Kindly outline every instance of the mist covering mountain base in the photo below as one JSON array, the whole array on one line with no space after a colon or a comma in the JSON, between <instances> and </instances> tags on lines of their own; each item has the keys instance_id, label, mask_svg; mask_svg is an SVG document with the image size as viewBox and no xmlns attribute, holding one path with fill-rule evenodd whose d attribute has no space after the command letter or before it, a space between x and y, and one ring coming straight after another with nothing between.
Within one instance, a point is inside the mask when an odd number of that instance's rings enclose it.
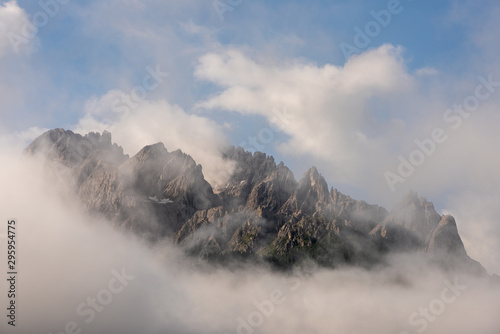
<instances>
[{"instance_id":1,"label":"mist covering mountain base","mask_svg":"<svg viewBox=\"0 0 500 334\"><path fill-rule=\"evenodd\" d=\"M176 244L188 254L201 260L220 264L254 262L268 263L276 268L287 269L307 259L312 259L321 266L332 268L343 266L359 266L368 268L383 264L387 255L400 252L417 254L428 259L441 268L457 270L486 276L485 268L468 256L453 217L448 215L442 216L436 212L432 203L412 192L408 193L391 212L379 206L352 199L329 186L314 166L297 182L292 172L282 163L276 164L273 157L257 152L253 154L238 147L227 148L223 154L224 159L234 161L235 169L226 184L215 189L205 179L201 166L190 156L178 150L170 153L162 143L146 146L132 157L124 154L122 148L112 142L110 132L90 133L84 136L61 129L54 129L40 136L26 148L25 154L43 157L45 166L61 182L69 182L83 204L91 213L104 217L118 227L135 233L154 243L168 241Z\"/></svg>"}]
</instances>

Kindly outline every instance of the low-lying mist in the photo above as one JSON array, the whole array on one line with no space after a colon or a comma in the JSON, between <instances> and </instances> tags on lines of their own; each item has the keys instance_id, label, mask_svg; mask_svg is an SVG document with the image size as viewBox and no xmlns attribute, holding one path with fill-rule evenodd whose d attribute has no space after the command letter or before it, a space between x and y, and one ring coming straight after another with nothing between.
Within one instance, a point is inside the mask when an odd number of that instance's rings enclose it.
<instances>
[{"instance_id":1,"label":"low-lying mist","mask_svg":"<svg viewBox=\"0 0 500 334\"><path fill-rule=\"evenodd\" d=\"M167 242L151 245L125 232L117 230L108 222L90 215L80 207L77 199L63 182L55 182L54 176L49 177L39 162L2 149L0 209L2 241L2 252L6 252L5 241L7 219L17 218L18 261L19 265L17 322L15 329L6 322L7 286L4 278L0 287L3 312L0 333L120 333L124 334L171 333L394 333L464 333L499 334L500 288L488 280L442 272L419 258L406 255L391 256L388 266L367 270L352 267L330 270L320 268L310 261L290 273L277 272L262 266L250 265L246 268L214 267L198 259L186 257L181 251Z\"/></svg>"}]
</instances>

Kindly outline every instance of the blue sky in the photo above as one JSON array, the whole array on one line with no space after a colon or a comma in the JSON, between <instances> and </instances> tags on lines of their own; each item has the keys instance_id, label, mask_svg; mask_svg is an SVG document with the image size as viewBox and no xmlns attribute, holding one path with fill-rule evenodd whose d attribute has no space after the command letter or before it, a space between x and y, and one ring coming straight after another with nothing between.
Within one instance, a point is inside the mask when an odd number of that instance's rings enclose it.
<instances>
[{"instance_id":1,"label":"blue sky","mask_svg":"<svg viewBox=\"0 0 500 334\"><path fill-rule=\"evenodd\" d=\"M80 116L83 102L95 95L103 95L109 90L136 83L144 74L144 68L150 64L161 63L165 70L175 76L177 85L161 92L158 97L167 96L172 103L178 104L188 111L211 90L209 86L197 83L192 77L193 65L200 55L217 47L232 46L246 48L249 52L283 61L300 59L320 65L331 64L343 66L345 59L338 44L344 42L353 44L354 28L363 26L374 19L369 12L386 9L389 1L273 1L244 1L232 10L224 13L224 21L220 20L212 1L186 1L183 5L176 1L103 1L70 2L60 6L58 13L37 33L35 49L31 54L11 58L8 64L14 74L30 67L44 76L44 82L26 96L23 106L13 109L23 113L36 113L40 121L28 125L49 127L68 126L77 121ZM367 48L376 48L386 43L404 46L408 69L435 67L442 71L452 71L464 61L464 46L468 32L466 25L453 20L454 1L415 1L401 1L402 12L391 17L391 23L372 39ZM30 16L44 9L38 2L19 0L17 5ZM20 130L28 124L14 116L6 120L7 126ZM189 34L183 27L190 23L205 30L201 35ZM471 5L473 14L483 15L490 6L483 5L479 6ZM126 24L132 29L144 29L143 37L127 32ZM148 30L160 34L164 32L164 36L147 36ZM103 17L94 11L109 11ZM56 107L52 105L54 99L60 101ZM208 42L202 34L210 35ZM31 78L24 77L29 84Z\"/></svg>"},{"instance_id":2,"label":"blue sky","mask_svg":"<svg viewBox=\"0 0 500 334\"><path fill-rule=\"evenodd\" d=\"M10 68L30 66L45 75L44 90L37 89L28 96L29 104L18 110L24 113L34 111L45 116L42 123L33 123L32 126L67 126L78 120L81 104L93 95L101 95L119 86L124 79L131 85L142 77L145 67L156 62L164 64L166 71L180 77L177 85L161 95L188 110L211 89L197 85L192 79L193 64L199 55L212 49L208 44L229 45L249 48L252 52L278 59L302 59L320 65L328 64L343 65L345 59L339 46L342 41L353 44L354 26L362 26L373 19L369 11L386 9L388 1L315 1L306 3L298 1L244 1L231 12L224 12L224 21L220 20L211 1L189 1L178 6L175 1L146 1L137 12L134 8L135 1L109 1L101 6L99 1L71 2L61 7L60 12L38 31L36 52L10 60ZM386 43L404 46L409 69L428 66L451 70L460 63L466 30L461 22L452 22L453 1L401 1L402 13L393 16L390 24L370 42L368 48L376 48ZM150 39L146 36L127 36L126 26L116 26L125 22L135 29L151 30L165 35ZM211 38L209 42L203 41L203 37L190 35L182 27L190 23L202 27ZM44 9L36 1L18 1L18 5L30 16ZM26 124L13 116L7 123L20 131ZM47 93L62 102L56 107L47 105ZM102 10L104 6L111 17L101 17L92 11ZM175 49L162 49L160 43ZM114 21L108 26L106 20Z\"/></svg>"},{"instance_id":3,"label":"blue sky","mask_svg":"<svg viewBox=\"0 0 500 334\"><path fill-rule=\"evenodd\" d=\"M222 0L216 3L228 9L220 17L212 0L127 0L91 1L39 0L0 1L0 101L2 138L23 146L46 129L61 127L83 132L109 130L130 155L143 146L162 140L170 150L181 148L203 164L206 176L213 183L222 182L233 167L222 163L218 152L226 145L248 145L253 137L258 148L286 163L298 178L312 165L316 165L330 184L353 196L390 207L409 189L416 190L435 202L439 211L452 213L464 222L463 232L466 243L478 246L470 252L491 263L496 259L483 254L500 251L499 238L483 239L500 231L497 223L500 213L494 204L499 199L498 110L500 95L494 92L460 124L445 121L446 110L474 95L476 87L490 76L493 83L500 75L497 59L500 5L495 1L378 0L374 1L234 1ZM436 128L442 128L448 140L438 144L409 175L402 177L398 170L402 158L408 160L419 147L414 142L429 139ZM25 36L26 24L40 19L38 31L16 50L11 36ZM390 8L397 8L385 25L376 22L373 13L387 13ZM369 38L366 46L355 45L356 27ZM341 45L357 46L358 53L346 60ZM159 83L151 80L150 70L162 72ZM387 172L400 178L391 187ZM138 93L142 94L139 100L130 101ZM367 26L376 29L368 36Z\"/></svg>"}]
</instances>

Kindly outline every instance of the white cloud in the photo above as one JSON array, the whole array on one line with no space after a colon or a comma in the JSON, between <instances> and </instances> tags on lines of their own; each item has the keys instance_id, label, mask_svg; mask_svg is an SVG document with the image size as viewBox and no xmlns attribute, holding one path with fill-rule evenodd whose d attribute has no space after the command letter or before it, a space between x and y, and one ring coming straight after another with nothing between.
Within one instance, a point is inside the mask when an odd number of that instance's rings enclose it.
<instances>
[{"instance_id":1,"label":"white cloud","mask_svg":"<svg viewBox=\"0 0 500 334\"><path fill-rule=\"evenodd\" d=\"M435 98L432 83L427 83L426 92L419 91L419 77L431 75L438 76L440 86L449 79L435 69L426 67L411 73L406 67L401 48L386 45L354 57L342 67L330 65L320 67L301 61L288 61L281 64L257 62L235 48L201 56L195 75L199 79L208 80L220 86L223 91L199 103L198 107L214 110L221 109L237 112L245 116L252 115L264 116L290 136L286 142L276 142L282 153L302 161L307 167L316 164L328 180L361 188L364 193L361 198L390 207L406 190L416 190L431 200L439 200L443 203L450 192L459 192L466 189L486 194L492 186L500 187L500 180L494 177L500 161L494 153L500 136L494 128L495 113L498 97L494 95L456 131L443 122L442 115L453 104L444 97ZM137 108L119 112L112 106L116 99L124 100L125 93L115 90L101 97L88 100L85 116L74 130L82 133L107 129L113 133L114 141L123 146L128 154L134 154L145 145L161 141L171 150L181 149L203 165L205 175L212 184L222 183L232 168L220 159L220 150L227 142L224 135L227 125L218 124L206 117L187 113L179 107L162 100L142 102ZM428 138L434 127L444 127L449 140L438 148L395 193L391 193L383 174L388 168L395 170L399 164L398 155L406 157L416 148L413 140ZM467 249L474 249L473 243L480 243L480 237L467 227L475 222L467 216L459 215L456 222L463 228ZM463 98L454 101L460 104L466 96L474 91L477 81L467 82L452 83L464 93ZM489 249L482 247L471 256L490 262L488 255ZM477 229L489 230L495 223L494 219L482 219ZM282 120L278 116L284 108L291 117ZM446 209L456 212L457 206L449 205ZM377 115L378 109L385 112L384 116ZM495 248L495 239L487 243ZM487 269L497 270L490 264Z\"/></svg>"},{"instance_id":2,"label":"white cloud","mask_svg":"<svg viewBox=\"0 0 500 334\"><path fill-rule=\"evenodd\" d=\"M452 195L447 203L449 210L446 211L464 223L459 226L459 231L470 256L478 261L488 270L492 273L500 274L500 243L497 236L500 235L500 208L498 204L500 201L500 195L494 192L482 192L478 190L466 191Z\"/></svg>"},{"instance_id":3,"label":"white cloud","mask_svg":"<svg viewBox=\"0 0 500 334\"><path fill-rule=\"evenodd\" d=\"M295 155L309 155L330 165L330 176L336 180L348 182L357 185L366 184L378 170L374 164L381 160L376 157L386 157L388 152L384 146L388 129L395 119L379 122L368 105L372 98L392 100L396 100L414 89L416 80L408 73L401 55L402 49L388 45L384 45L378 49L353 57L343 67L328 65L321 67L301 62L295 62L280 66L257 63L239 51L233 49L218 53L208 54L202 57L196 70L196 77L210 81L223 88L222 92L200 103L198 107L210 109L221 109L238 112L245 115L256 114L264 116L270 121L275 121L275 110L285 108L294 117L282 126L284 132L290 136L290 140L280 145L282 152ZM367 174L367 166L372 170Z\"/></svg>"},{"instance_id":4,"label":"white cloud","mask_svg":"<svg viewBox=\"0 0 500 334\"><path fill-rule=\"evenodd\" d=\"M19 6L16 0L12 0L0 5L0 57L9 53L17 53L23 51L29 51L34 40L34 36L31 35L31 31L27 30L26 28L28 24L29 20L27 13L21 8Z\"/></svg>"},{"instance_id":5,"label":"white cloud","mask_svg":"<svg viewBox=\"0 0 500 334\"><path fill-rule=\"evenodd\" d=\"M455 130L443 118L444 112L455 104L461 104L476 91L479 74L487 79L488 73L477 73L472 80L447 76L430 67L417 70L414 77L406 67L399 48L387 45L354 57L342 67L328 65L321 67L300 62L278 66L254 61L240 51L234 49L208 54L201 58L196 71L197 77L214 83L221 87L221 92L199 103L199 107L214 110L220 109L237 112L244 115L262 115L272 122L276 109L281 110L284 106L292 116L282 129L291 137L285 142L277 143L282 153L288 154L289 158L297 157L309 165L316 164L328 179L363 189L363 199L390 207L407 191L413 189L432 200L440 200L444 204L451 193L458 194L466 190L485 195L494 192L500 187L500 180L497 176L500 157L496 154L500 136L497 130L499 116L497 112L500 101L500 91L496 91ZM491 258L492 251L497 249L498 239L494 233L483 246L477 247L486 234L476 232L496 230L497 214L493 207L484 207L484 219L478 221L458 210L459 206L454 201L447 210L460 213L456 220L463 229L467 247L475 250L471 255L486 261L489 270L498 271ZM444 144L437 144L434 152L392 194L384 177L386 170L396 171L399 164L398 155L406 158L418 148L413 141L430 139L433 129L442 127L448 139ZM442 94L442 84L455 90L453 98ZM439 76L437 81L419 81L420 76ZM479 207L472 204L467 207L473 213ZM498 82L500 77L493 75L493 81Z\"/></svg>"},{"instance_id":6,"label":"white cloud","mask_svg":"<svg viewBox=\"0 0 500 334\"><path fill-rule=\"evenodd\" d=\"M50 129L44 128L40 128L36 126L35 127L31 127L23 131L17 132L16 132L15 136L16 136L18 140L20 140L22 144L26 146L28 145L39 136L45 132L49 130Z\"/></svg>"},{"instance_id":7,"label":"white cloud","mask_svg":"<svg viewBox=\"0 0 500 334\"><path fill-rule=\"evenodd\" d=\"M418 76L433 76L439 73L435 68L429 67L424 67L415 71L415 74Z\"/></svg>"}]
</instances>

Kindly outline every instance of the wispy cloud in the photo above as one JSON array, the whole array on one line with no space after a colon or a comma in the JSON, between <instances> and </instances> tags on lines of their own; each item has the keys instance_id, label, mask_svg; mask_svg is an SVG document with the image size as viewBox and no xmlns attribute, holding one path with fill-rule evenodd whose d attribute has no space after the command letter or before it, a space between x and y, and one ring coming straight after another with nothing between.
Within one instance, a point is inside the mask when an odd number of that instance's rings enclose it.
<instances>
[{"instance_id":1,"label":"wispy cloud","mask_svg":"<svg viewBox=\"0 0 500 334\"><path fill-rule=\"evenodd\" d=\"M198 164L202 164L205 177L215 186L224 183L232 172L233 163L226 161L222 158L222 152L228 144L226 136L224 135L223 126L205 117L188 113L178 106L171 104L164 100L143 101L136 104L134 108L124 108L116 105L116 101L126 100L129 96L123 92L114 90L99 98L94 98L88 101L85 115L74 128L75 131L82 133L107 130L113 134L113 140L123 146L127 154L134 155L145 146L162 141L169 151L180 149L194 158Z\"/></svg>"}]
</instances>

